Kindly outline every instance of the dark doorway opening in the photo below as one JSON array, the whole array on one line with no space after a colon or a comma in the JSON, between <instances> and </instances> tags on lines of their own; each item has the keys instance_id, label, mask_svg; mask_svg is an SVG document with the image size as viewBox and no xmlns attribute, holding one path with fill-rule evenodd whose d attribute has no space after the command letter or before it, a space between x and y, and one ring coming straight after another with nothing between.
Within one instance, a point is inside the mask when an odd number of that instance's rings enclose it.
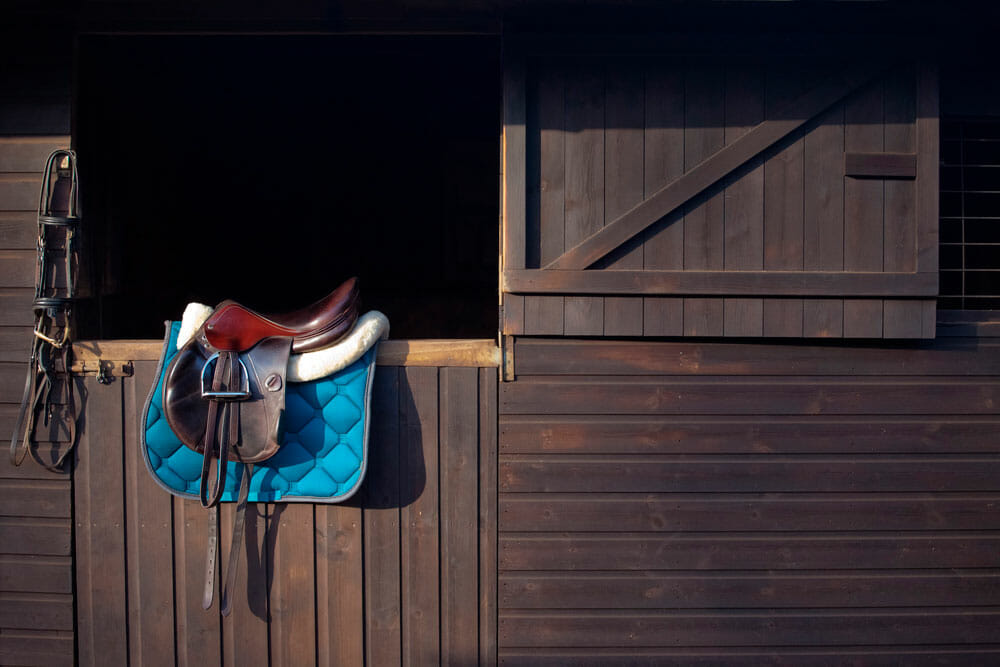
<instances>
[{"instance_id":1,"label":"dark doorway opening","mask_svg":"<svg viewBox=\"0 0 1000 667\"><path fill-rule=\"evenodd\" d=\"M499 41L479 37L263 36L92 36L81 40L74 139L80 155L93 299L81 306L81 338L159 338L163 319L177 319L188 301L212 304L229 297L261 310L281 311L310 303L351 275L360 276L365 309L380 309L390 317L393 338L493 338L497 329L497 292L500 83Z\"/></svg>"}]
</instances>

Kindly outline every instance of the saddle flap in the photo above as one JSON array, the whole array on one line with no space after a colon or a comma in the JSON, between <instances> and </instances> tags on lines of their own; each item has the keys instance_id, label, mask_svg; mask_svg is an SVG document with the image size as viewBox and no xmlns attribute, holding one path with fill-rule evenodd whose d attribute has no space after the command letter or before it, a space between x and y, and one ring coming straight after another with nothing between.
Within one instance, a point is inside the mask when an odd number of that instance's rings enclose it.
<instances>
[{"instance_id":1,"label":"saddle flap","mask_svg":"<svg viewBox=\"0 0 1000 667\"><path fill-rule=\"evenodd\" d=\"M288 338L267 338L239 356L241 369L246 368L246 386L230 393L241 394L244 388L247 394L246 400L238 400L239 408L230 418L239 419L239 443L229 451L228 460L250 463L266 460L276 453L280 444L285 400L285 376L291 344ZM199 332L180 350L169 365L164 376L163 407L168 424L184 445L199 452L204 451L209 418L209 399L204 397L203 376L211 373L208 368L217 352Z\"/></svg>"}]
</instances>

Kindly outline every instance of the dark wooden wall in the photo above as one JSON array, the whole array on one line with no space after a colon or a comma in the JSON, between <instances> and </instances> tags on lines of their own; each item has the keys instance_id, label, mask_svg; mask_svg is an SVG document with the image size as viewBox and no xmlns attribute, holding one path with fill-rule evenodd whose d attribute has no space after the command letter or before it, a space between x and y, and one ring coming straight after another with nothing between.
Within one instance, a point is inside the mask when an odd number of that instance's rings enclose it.
<instances>
[{"instance_id":1,"label":"dark wooden wall","mask_svg":"<svg viewBox=\"0 0 1000 667\"><path fill-rule=\"evenodd\" d=\"M505 332L510 334L588 336L673 336L933 338L933 300L937 287L937 80L934 71L873 56L865 62L831 62L802 54L761 54L585 55L534 52L531 45L511 48L505 79Z\"/></svg>"},{"instance_id":2,"label":"dark wooden wall","mask_svg":"<svg viewBox=\"0 0 1000 667\"><path fill-rule=\"evenodd\" d=\"M155 484L143 464L137 442L137 419L155 372L154 361L136 362L136 376L104 386L91 377L81 384L86 398L75 484L78 663L82 664L369 665L494 664L495 656L495 479L497 371L493 368L377 367L372 406L371 460L363 489L356 498L339 505L300 504L256 505L256 524L250 524L231 617L221 619L217 609L201 610L207 513L198 502L173 498ZM228 505L219 510L224 553L228 552L233 508Z\"/></svg>"},{"instance_id":3,"label":"dark wooden wall","mask_svg":"<svg viewBox=\"0 0 1000 667\"><path fill-rule=\"evenodd\" d=\"M0 664L72 664L73 655L73 605L71 545L72 490L69 476L50 473L29 459L20 467L11 466L6 450L14 427L23 388L31 339L37 228L36 217L42 170L52 149L69 146L68 136L0 136L0 435L3 446L0 455ZM64 395L58 395L51 429L40 425L36 432L42 456L50 457L67 445L68 433L62 423ZM0 119L8 120L8 128L21 127L29 114L15 113L17 95L0 105Z\"/></svg>"},{"instance_id":4,"label":"dark wooden wall","mask_svg":"<svg viewBox=\"0 0 1000 667\"><path fill-rule=\"evenodd\" d=\"M515 350L517 381L501 384L499 454L499 657L503 665L882 664L993 664L1000 653L1000 446L997 411L1000 400L1000 339L939 338L937 343L920 346L685 343L517 339Z\"/></svg>"}]
</instances>

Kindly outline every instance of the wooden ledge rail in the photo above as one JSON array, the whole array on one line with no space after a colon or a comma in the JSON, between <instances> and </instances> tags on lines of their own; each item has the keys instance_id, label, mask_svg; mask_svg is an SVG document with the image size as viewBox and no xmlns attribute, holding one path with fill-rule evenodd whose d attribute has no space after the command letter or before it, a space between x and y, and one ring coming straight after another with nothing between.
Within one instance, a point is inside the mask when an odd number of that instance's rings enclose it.
<instances>
[{"instance_id":1,"label":"wooden ledge rail","mask_svg":"<svg viewBox=\"0 0 1000 667\"><path fill-rule=\"evenodd\" d=\"M496 341L488 339L419 339L415 340L389 340L379 343L377 364L383 366L491 367L500 367L501 355ZM158 361L164 343L159 340L95 340L91 341L78 341L73 344L73 361L71 372L79 374L97 373L100 364L110 362L113 369L131 361Z\"/></svg>"}]
</instances>

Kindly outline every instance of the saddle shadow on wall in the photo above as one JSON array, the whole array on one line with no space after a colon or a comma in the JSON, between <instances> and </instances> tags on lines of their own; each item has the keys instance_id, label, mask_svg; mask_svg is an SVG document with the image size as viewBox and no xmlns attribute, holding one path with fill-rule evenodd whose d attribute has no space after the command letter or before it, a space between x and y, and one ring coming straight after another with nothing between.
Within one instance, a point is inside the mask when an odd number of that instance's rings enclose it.
<instances>
[{"instance_id":1,"label":"saddle shadow on wall","mask_svg":"<svg viewBox=\"0 0 1000 667\"><path fill-rule=\"evenodd\" d=\"M369 416L368 464L365 477L358 491L349 500L325 507L360 508L362 525L367 511L378 511L384 519L384 511L396 510L395 520L399 526L398 511L412 504L421 497L427 487L427 474L424 448L437 446L437 442L425 441L424 432L417 417L420 413L414 393L401 369L394 367L377 367ZM248 521L245 534L248 573L245 594L251 612L260 619L270 620L268 602L276 573L273 567L278 541L281 537L282 516L288 509L289 503L253 504L247 506ZM336 545L340 539L348 539L352 537L327 534L328 545ZM316 548L316 532L327 529L314 524L313 548ZM237 591L235 598L238 604L245 591ZM259 533L261 524L267 527L264 536ZM363 526L353 537L359 539L363 532ZM354 544L355 548L362 549L362 544ZM316 504L314 508L322 508L326 505Z\"/></svg>"}]
</instances>

